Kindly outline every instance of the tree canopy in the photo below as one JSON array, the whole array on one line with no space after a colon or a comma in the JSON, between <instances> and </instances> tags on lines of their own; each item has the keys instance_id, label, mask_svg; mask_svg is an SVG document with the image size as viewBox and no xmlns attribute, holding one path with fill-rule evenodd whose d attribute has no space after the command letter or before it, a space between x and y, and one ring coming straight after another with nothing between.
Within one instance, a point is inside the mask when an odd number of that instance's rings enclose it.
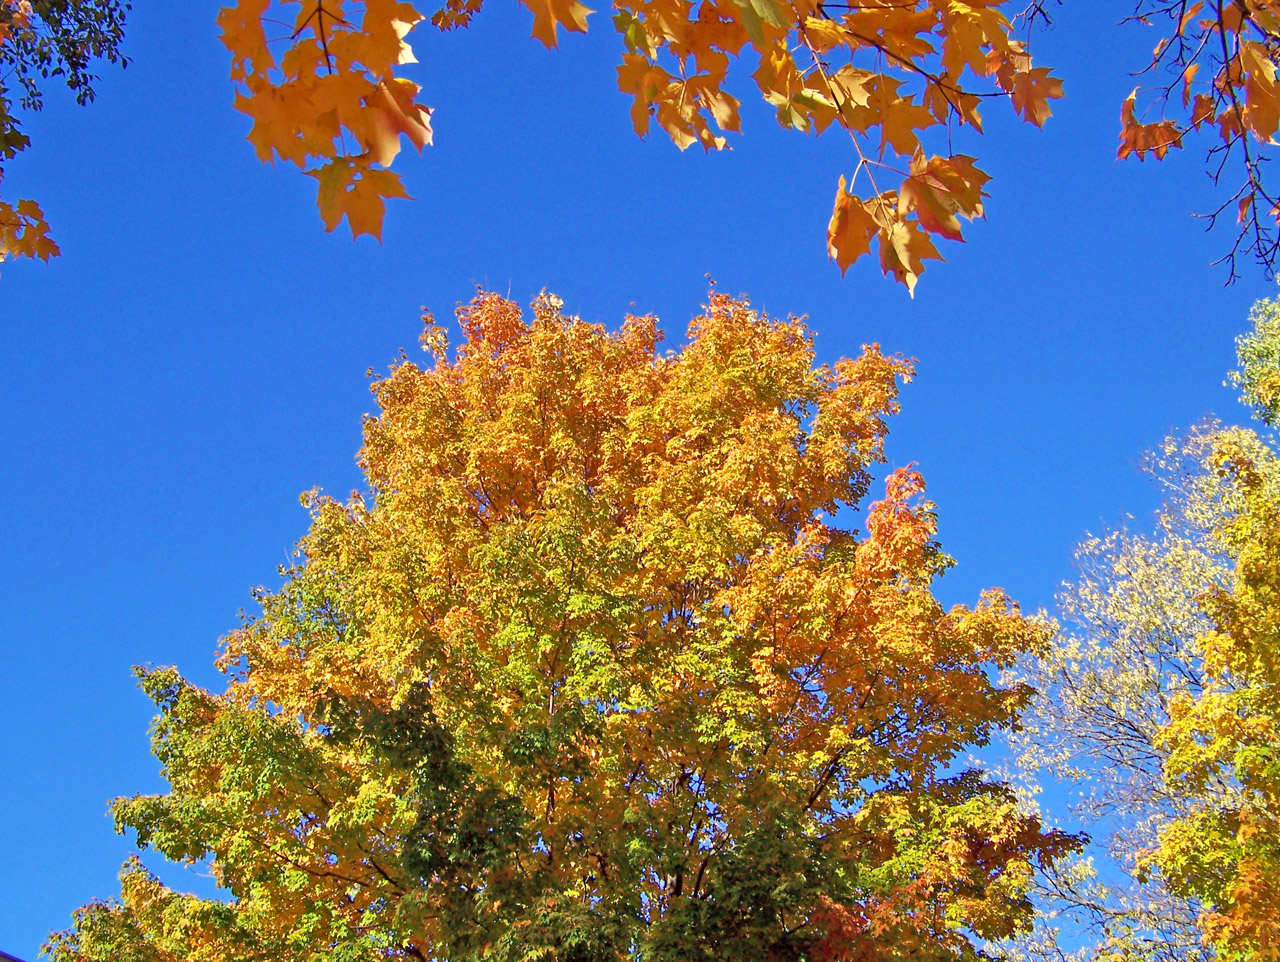
<instances>
[{"instance_id":1,"label":"tree canopy","mask_svg":"<svg viewBox=\"0 0 1280 962\"><path fill-rule=\"evenodd\" d=\"M209 901L168 891L136 861L126 866L119 900L89 904L49 947L55 962L167 962L235 959L772 960L978 959L982 940L1001 940L1030 923L1030 877L1079 843L1022 811L1009 788L966 766L966 753L1015 721L1031 690L997 683L994 670L1045 644L1047 629L994 590L973 607L942 608L930 585L947 568L920 476L909 467L889 472L881 499L865 504L908 362L868 346L859 358L815 368L810 335L801 320L772 320L716 292L679 352L661 352L654 318L630 317L616 334L563 314L557 298L541 295L527 319L514 303L486 293L458 312L464 340L453 353L429 317L423 338L433 364L402 362L374 385L381 414L367 419L361 461L370 490L343 503L312 493L312 526L280 590L260 593L262 614L228 636L218 663L229 679L223 694L200 689L171 668L141 670L141 685L159 706L153 744L171 790L115 802L116 825L171 859L207 862L229 901ZM835 522L858 509L862 531Z\"/></svg>"},{"instance_id":2,"label":"tree canopy","mask_svg":"<svg viewBox=\"0 0 1280 962\"><path fill-rule=\"evenodd\" d=\"M1280 942L1280 674L1280 459L1273 434L1208 422L1183 437L1170 437L1151 459L1150 469L1168 493L1153 537L1123 530L1084 542L1077 556L1082 574L1061 599L1070 630L1021 676L1040 690L1020 736L1032 767L1088 786L1075 814L1101 833L1110 862L1104 871L1079 863L1052 866L1044 894L1049 906L1084 918L1098 933L1093 957L1156 960L1216 959L1231 962L1271 958ZM1264 300L1252 311L1250 332L1238 339L1239 367L1231 378L1264 424L1272 424L1280 356L1275 350L1280 304Z\"/></svg>"}]
</instances>

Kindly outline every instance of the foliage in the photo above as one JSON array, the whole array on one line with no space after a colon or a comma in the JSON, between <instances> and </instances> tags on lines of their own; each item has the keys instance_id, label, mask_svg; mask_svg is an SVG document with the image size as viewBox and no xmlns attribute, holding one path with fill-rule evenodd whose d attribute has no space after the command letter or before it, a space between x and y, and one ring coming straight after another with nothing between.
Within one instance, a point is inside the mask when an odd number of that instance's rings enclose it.
<instances>
[{"instance_id":1,"label":"foliage","mask_svg":"<svg viewBox=\"0 0 1280 962\"><path fill-rule=\"evenodd\" d=\"M615 0L613 22L625 46L617 72L619 89L633 99L631 115L636 132L644 136L655 121L679 147L725 148L726 133L739 131L739 100L725 88L731 65L743 58L755 67L751 78L784 127L815 134L837 127L848 133L858 159L848 183L841 178L828 231L829 252L843 271L878 243L882 271L913 288L926 260L939 257L933 238L961 239L961 219L982 216L987 178L970 156L951 150L953 128L968 126L981 133L980 101L1004 95L1024 120L1042 126L1063 89L1047 68L1034 66L1023 42L1015 39L1004 0L875 0L847 5L791 0ZM236 106L255 120L250 137L262 160L287 159L319 180L319 210L330 231L346 217L354 234L380 234L385 198L406 196L398 175L387 170L404 133L419 150L430 141L429 110L419 101L420 87L398 74L397 68L414 60L405 36L428 15L403 0L238 0L219 15L223 40L233 55L232 78L242 88ZM577 0L521 0L533 14L533 36L549 47L558 43L558 30L585 32L590 11ZM447 0L429 19L443 30L466 26L482 7L482 0ZM271 24L293 24L279 39L283 52L272 52Z\"/></svg>"},{"instance_id":2,"label":"foliage","mask_svg":"<svg viewBox=\"0 0 1280 962\"><path fill-rule=\"evenodd\" d=\"M1082 577L1061 596L1062 610L1073 626L1043 661L1026 667L1020 677L1040 689L1020 737L1031 769L1089 784L1074 814L1103 829L1107 862L1100 871L1086 863L1053 866L1044 895L1050 906L1094 923L1100 937L1083 958L1268 960L1280 942L1280 766L1276 754L1280 696L1280 463L1274 443L1248 429L1208 424L1182 439L1169 438L1150 464L1169 494L1152 537L1123 531L1085 541L1078 554ZM1253 332L1238 340L1241 370L1232 377L1264 418L1280 359L1268 346L1274 338L1277 304L1265 300L1253 309Z\"/></svg>"},{"instance_id":3,"label":"foliage","mask_svg":"<svg viewBox=\"0 0 1280 962\"><path fill-rule=\"evenodd\" d=\"M1162 736L1167 751L1166 777L1171 788L1194 800L1193 809L1164 828L1151 861L1175 891L1203 902L1205 935L1225 960L1275 959L1280 943L1280 603L1280 460L1274 450L1246 432L1224 432L1215 443L1210 464L1243 503L1239 513L1221 518L1218 528L1236 567L1232 585L1207 589L1202 603L1212 627L1198 638L1205 671L1205 689L1181 694L1171 703L1171 720Z\"/></svg>"},{"instance_id":4,"label":"foliage","mask_svg":"<svg viewBox=\"0 0 1280 962\"><path fill-rule=\"evenodd\" d=\"M1025 35L1061 3L1037 0L1011 14L1009 0L868 0L836 4L806 0L614 0L612 21L623 42L617 85L632 101L632 124L643 137L655 122L680 148L724 149L740 127L739 100L729 85L730 67L742 62L783 127L818 134L837 127L849 136L856 160L848 178L841 176L827 233L828 252L842 271L876 247L882 269L913 290L927 260L939 258L936 239L962 240L962 220L983 216L988 176L952 142L961 127L982 132L981 100L1003 96L1028 123L1044 125L1062 83L1031 60ZM416 61L407 38L424 20L443 30L467 26L484 0L446 0L434 10L407 0L233 0L217 18L238 90L235 106L253 119L250 139L262 161L284 159L316 178L321 219L330 231L346 220L354 234L380 237L386 199L408 197L398 174L389 169L405 138L420 151L431 142L430 109L401 68ZM1119 157L1163 158L1195 133L1207 133L1212 178L1239 169L1238 184L1209 219L1234 211L1239 230L1226 257L1234 278L1239 254L1253 254L1270 275L1280 252L1280 197L1265 185L1264 172L1280 121L1280 0L1138 0L1130 20L1160 29L1147 75L1122 104ZM127 3L117 0L0 0L0 62L13 68L24 91L23 107L39 107L35 75L64 74L82 100L92 97L90 65L96 57L116 61ZM46 257L56 252L38 207L30 202L0 206L0 251ZM555 47L561 31L583 32L592 12L578 0L520 0L533 16L533 37ZM0 155L26 147L0 88Z\"/></svg>"},{"instance_id":5,"label":"foliage","mask_svg":"<svg viewBox=\"0 0 1280 962\"><path fill-rule=\"evenodd\" d=\"M126 62L119 52L128 0L0 0L0 89L0 182L5 163L30 145L14 113L14 104L7 82L17 82L19 108L30 111L39 110L44 100L40 84L51 77L62 77L81 105L93 100L96 76L91 72L95 61ZM8 256L38 257L45 260L58 254L58 247L48 235L49 227L37 202L21 199L14 205L0 200L0 262Z\"/></svg>"},{"instance_id":6,"label":"foliage","mask_svg":"<svg viewBox=\"0 0 1280 962\"><path fill-rule=\"evenodd\" d=\"M1123 530L1088 538L1076 549L1077 580L1065 586L1057 601L1066 626L1043 658L1021 665L1016 677L1038 689L1017 742L1026 771L1048 776L1052 785L1081 789L1070 814L1088 827L1097 846L1093 859L1059 864L1045 876L1041 895L1046 912L1040 958L1058 957L1051 937L1055 915L1069 921L1066 944L1092 929L1097 957L1149 959L1155 962L1191 962L1212 958L1202 945L1198 902L1171 892L1161 876L1144 871L1140 856L1155 849L1162 828L1191 809L1191 799L1165 782L1164 767L1170 752L1162 743L1172 700L1184 694L1204 691L1204 670L1196 640L1210 625L1197 599L1206 586L1230 584L1231 570L1225 547L1213 532L1214 519L1235 509L1238 500L1204 464L1212 449L1215 431L1201 428L1184 439L1170 438L1145 466L1168 495L1152 535Z\"/></svg>"},{"instance_id":7,"label":"foliage","mask_svg":"<svg viewBox=\"0 0 1280 962\"><path fill-rule=\"evenodd\" d=\"M226 693L203 691L168 668L141 671L141 685L159 706L153 745L172 790L115 802L116 824L173 860L205 860L231 900L225 905L172 894L135 863L126 867L120 901L91 903L48 945L55 962L173 962L198 959L789 960L860 962L895 957L976 961L975 940L1006 937L1029 921L1029 876L1078 844L1021 811L1008 787L958 767L966 751L1015 721L1030 690L996 683L990 671L1043 644L1045 629L993 590L974 609L940 607L930 584L947 566L919 475L908 467L889 473L883 498L864 511L865 535L836 526L833 513L863 504L909 362L868 347L858 359L815 369L811 339L801 320L771 320L718 293L679 353L660 353L654 318L630 318L616 335L561 313L558 299L541 295L527 321L514 303L484 293L458 313L464 339L454 355L429 317L423 341L435 364L401 363L374 386L382 414L367 419L361 460L372 494L343 503L311 494L312 526L281 589L260 595L264 613L225 639Z\"/></svg>"},{"instance_id":8,"label":"foliage","mask_svg":"<svg viewBox=\"0 0 1280 962\"><path fill-rule=\"evenodd\" d=\"M810 0L615 0L613 22L623 40L618 88L633 99L631 114L636 132L644 136L655 121L682 149L696 143L709 150L727 147L726 133L739 132L739 100L726 86L731 65L746 58L758 90L787 128L816 133L839 127L850 137L857 161L849 179L841 178L828 231L828 251L843 271L877 245L882 270L913 289L926 260L938 258L935 239L962 240L962 219L982 216L987 175L951 143L958 127L981 132L980 100L1005 95L1021 118L1040 126L1063 89L1047 68L1035 66L1014 28L1047 19L1057 4L1036 0L1011 17L1006 0L873 0L833 4ZM234 55L232 76L244 90L236 105L255 119L250 137L264 161L279 155L320 180L319 206L328 230L347 218L354 234L380 234L384 198L406 196L398 176L387 171L402 132L420 149L430 141L429 110L417 99L421 89L395 72L414 58L404 38L424 19L445 30L468 25L484 0L449 0L432 12L398 0L239 0L222 13L223 40ZM1240 229L1226 259L1234 278L1238 254L1252 254L1272 273L1280 246L1276 225L1280 204L1263 182L1266 159L1280 123L1280 92L1275 53L1280 47L1280 0L1138 0L1131 22L1165 25L1146 72L1156 81L1138 86L1122 104L1119 157L1163 158L1194 132L1211 130L1210 169L1216 183L1238 161L1243 177L1210 220L1233 211ZM579 0L520 0L533 14L533 35L549 47L558 43L558 29L585 32L590 12ZM267 22L293 22L279 58L269 48Z\"/></svg>"},{"instance_id":9,"label":"foliage","mask_svg":"<svg viewBox=\"0 0 1280 962\"><path fill-rule=\"evenodd\" d=\"M1230 381L1239 389L1242 402L1252 407L1254 415L1265 424L1273 428L1280 425L1280 303L1274 300L1262 300L1255 305L1250 315L1251 331L1237 338L1238 370L1230 373Z\"/></svg>"}]
</instances>

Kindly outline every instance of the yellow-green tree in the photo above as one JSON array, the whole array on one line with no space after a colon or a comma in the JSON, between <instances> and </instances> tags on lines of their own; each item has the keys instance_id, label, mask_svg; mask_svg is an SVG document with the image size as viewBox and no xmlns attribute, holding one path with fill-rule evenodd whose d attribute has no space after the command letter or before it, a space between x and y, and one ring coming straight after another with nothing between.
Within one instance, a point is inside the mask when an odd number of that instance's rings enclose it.
<instances>
[{"instance_id":1,"label":"yellow-green tree","mask_svg":"<svg viewBox=\"0 0 1280 962\"><path fill-rule=\"evenodd\" d=\"M1151 860L1174 889L1202 901L1205 936L1226 960L1280 959L1280 460L1275 447L1247 431L1226 431L1213 444L1209 465L1232 491L1237 508L1215 520L1215 529L1234 565L1231 584L1210 586L1201 601L1212 626L1197 639L1206 681L1201 691L1181 694L1171 705L1171 719L1161 739L1169 753L1165 771L1171 787L1195 800L1191 811L1166 826ZM1268 421L1274 411L1280 305L1271 300L1255 308L1253 335L1241 339L1241 382L1247 400Z\"/></svg>"},{"instance_id":2,"label":"yellow-green tree","mask_svg":"<svg viewBox=\"0 0 1280 962\"><path fill-rule=\"evenodd\" d=\"M618 334L562 314L558 300L544 294L526 319L515 304L486 293L458 313L464 340L454 353L429 319L423 339L433 364L401 363L375 387L381 413L367 420L361 461L371 490L344 503L310 495L313 523L282 589L260 595L264 613L227 637L219 663L229 678L224 694L200 690L171 669L142 671L142 685L160 707L153 742L171 790L115 802L116 825L172 860L206 860L229 902L204 901L167 890L135 861L126 867L120 899L87 905L49 947L55 962L145 962L412 958L426 960L976 960L980 940L1004 938L1028 923L1031 874L1076 843L1021 812L1007 787L961 767L966 751L1016 719L1030 691L996 684L992 670L1043 644L1044 630L995 590L971 608L942 609L929 586L947 566L917 472L894 470L856 532L835 523L836 511L864 505L908 362L869 346L858 359L818 368L804 323L769 319L718 293L679 352L662 352L653 318L629 318Z\"/></svg>"},{"instance_id":3,"label":"yellow-green tree","mask_svg":"<svg viewBox=\"0 0 1280 962\"><path fill-rule=\"evenodd\" d=\"M1082 783L1082 802L1076 807L1111 861L1103 872L1079 862L1058 864L1047 876L1046 904L1094 925L1098 937L1081 958L1176 961L1215 959L1245 962L1275 958L1280 942L1280 526L1280 463L1273 436L1209 422L1182 438L1169 438L1151 460L1152 472L1169 494L1152 535L1123 531L1086 541L1079 549L1080 578L1060 598L1068 626L1044 659L1030 665L1022 677L1040 689L1020 738L1033 768ZM1232 379L1263 422L1273 423L1280 372L1280 304L1264 300L1252 312L1252 331L1238 340L1240 366Z\"/></svg>"}]
</instances>

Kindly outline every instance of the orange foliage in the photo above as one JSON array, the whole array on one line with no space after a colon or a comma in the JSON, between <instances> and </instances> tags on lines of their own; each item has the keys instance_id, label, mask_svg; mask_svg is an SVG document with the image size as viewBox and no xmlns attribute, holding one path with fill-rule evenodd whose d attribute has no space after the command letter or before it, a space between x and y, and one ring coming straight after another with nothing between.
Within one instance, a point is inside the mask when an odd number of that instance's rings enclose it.
<instances>
[{"instance_id":1,"label":"orange foliage","mask_svg":"<svg viewBox=\"0 0 1280 962\"><path fill-rule=\"evenodd\" d=\"M978 105L982 96L1005 95L1020 116L1039 127L1050 115L1049 101L1062 96L1061 82L1033 62L1002 9L1006 0L867 0L840 13L814 0L615 0L613 21L625 45L617 72L619 89L633 98L631 114L636 133L645 135L654 121L681 147L726 148L726 134L740 131L739 100L725 88L732 62L743 56L759 64L751 76L784 127L819 133L836 126L849 134L858 160L850 181L864 180L863 197L851 194L842 178L828 235L829 252L843 271L878 243L882 270L913 289L926 259L939 257L930 235L961 240L960 218L981 217L986 176L966 155L929 156L925 144L931 131L947 144L955 126L982 131ZM224 42L233 55L233 78L242 89L236 105L255 119L250 138L264 161L277 156L305 168L321 180L320 209L328 230L346 217L354 233L380 234L383 198L406 196L397 177L384 169L396 155L400 134L419 148L430 142L429 111L418 99L420 87L396 75L398 67L413 60L405 36L427 17L408 2L311 0L302 3L279 57L271 52L265 23L279 20L298 0L240 0L220 14ZM576 0L521 0L534 15L532 35L550 48L559 41L558 29L585 31L591 11ZM449 0L429 18L440 30L467 26L483 0ZM346 135L359 149L347 150Z\"/></svg>"}]
</instances>

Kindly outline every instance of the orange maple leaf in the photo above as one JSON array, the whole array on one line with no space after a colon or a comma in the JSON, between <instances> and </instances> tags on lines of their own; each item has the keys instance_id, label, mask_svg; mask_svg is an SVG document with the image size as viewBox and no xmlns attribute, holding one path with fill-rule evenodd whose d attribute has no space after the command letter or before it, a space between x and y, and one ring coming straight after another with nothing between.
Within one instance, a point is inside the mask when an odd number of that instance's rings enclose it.
<instances>
[{"instance_id":1,"label":"orange maple leaf","mask_svg":"<svg viewBox=\"0 0 1280 962\"><path fill-rule=\"evenodd\" d=\"M878 225L862 200L852 195L846 188L846 179L840 176L835 204L828 228L828 255L836 261L843 275L850 265L870 250L870 244L878 229Z\"/></svg>"},{"instance_id":2,"label":"orange maple leaf","mask_svg":"<svg viewBox=\"0 0 1280 962\"><path fill-rule=\"evenodd\" d=\"M353 238L367 233L380 241L385 209L384 198L399 198L410 199L398 175L392 171L371 169L359 158L339 157L319 169L307 172L319 181L318 204L327 231L333 231L345 216L352 231Z\"/></svg>"},{"instance_id":3,"label":"orange maple leaf","mask_svg":"<svg viewBox=\"0 0 1280 962\"><path fill-rule=\"evenodd\" d=\"M557 24L561 25L571 32L587 32L587 15L595 12L576 0L522 0L520 1L534 13L534 21L532 36L543 42L546 47L551 48L557 46Z\"/></svg>"},{"instance_id":4,"label":"orange maple leaf","mask_svg":"<svg viewBox=\"0 0 1280 962\"><path fill-rule=\"evenodd\" d=\"M1041 67L1018 73L1013 80L1011 95L1014 108L1022 117L1040 128L1052 113L1048 103L1049 99L1061 99L1064 95L1061 80L1050 76L1050 69Z\"/></svg>"}]
</instances>

